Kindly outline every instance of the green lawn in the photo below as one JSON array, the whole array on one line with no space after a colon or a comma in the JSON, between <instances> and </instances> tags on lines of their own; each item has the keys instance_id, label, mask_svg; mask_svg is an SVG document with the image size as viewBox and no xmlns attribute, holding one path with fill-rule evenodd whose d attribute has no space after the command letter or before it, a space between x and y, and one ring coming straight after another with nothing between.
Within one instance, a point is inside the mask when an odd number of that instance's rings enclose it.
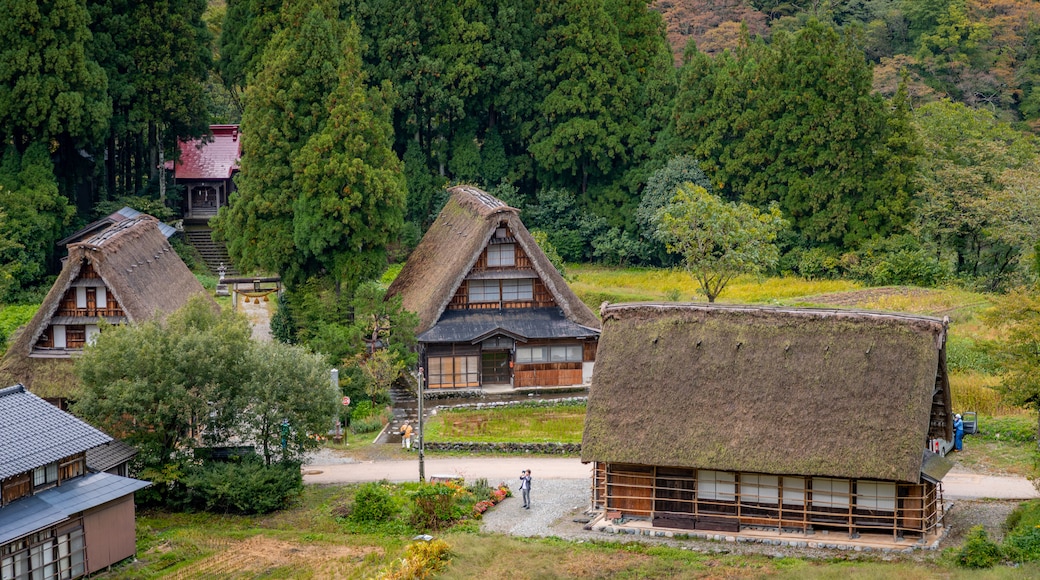
<instances>
[{"instance_id":1,"label":"green lawn","mask_svg":"<svg viewBox=\"0 0 1040 580\"><path fill-rule=\"evenodd\" d=\"M580 443L586 408L584 404L541 407L522 406L479 409L445 410L430 418L425 425L426 440L430 442L511 442L542 443Z\"/></svg>"},{"instance_id":2,"label":"green lawn","mask_svg":"<svg viewBox=\"0 0 1040 580\"><path fill-rule=\"evenodd\" d=\"M358 486L307 486L297 506L269 516L252 517L143 511L138 518L138 561L124 564L95 578L129 580L161 578L254 578L277 579L342 578L384 578L388 568L404 556L415 530L402 527L365 532L357 530L340 518L351 505ZM434 533L450 546L450 563L434 577L447 579L608 578L743 578L747 577L872 579L903 578L970 578L991 579L1037 577L1040 570L1034 563L1016 568L1000 567L976 572L952 567L943 554L920 552L912 556L869 554L835 552L832 559L805 559L741 554L723 544L687 539L686 545L710 548L704 553L672 546L613 541L608 535L602 541L570 542L553 537L529 539L477 532L473 525L462 530Z\"/></svg>"}]
</instances>

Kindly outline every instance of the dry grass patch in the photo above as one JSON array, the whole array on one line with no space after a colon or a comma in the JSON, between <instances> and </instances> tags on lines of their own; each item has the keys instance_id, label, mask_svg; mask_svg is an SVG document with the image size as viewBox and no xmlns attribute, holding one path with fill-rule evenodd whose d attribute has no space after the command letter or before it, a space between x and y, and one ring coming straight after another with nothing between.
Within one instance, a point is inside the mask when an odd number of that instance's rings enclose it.
<instances>
[{"instance_id":1,"label":"dry grass patch","mask_svg":"<svg viewBox=\"0 0 1040 580\"><path fill-rule=\"evenodd\" d=\"M284 541L264 536L256 536L239 542L223 539L214 540L209 547L214 550L214 554L166 576L169 580L201 578L254 578L261 574L271 577L283 577L325 579L343 578L357 573L369 554L382 554L381 549L371 546L354 546L330 543L304 543Z\"/></svg>"}]
</instances>

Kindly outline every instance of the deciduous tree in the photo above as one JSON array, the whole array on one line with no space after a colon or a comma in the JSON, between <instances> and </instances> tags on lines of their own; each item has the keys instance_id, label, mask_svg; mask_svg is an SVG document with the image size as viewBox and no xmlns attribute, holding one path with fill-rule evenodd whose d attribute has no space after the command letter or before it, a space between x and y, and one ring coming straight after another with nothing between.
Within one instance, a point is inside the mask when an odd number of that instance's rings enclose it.
<instances>
[{"instance_id":1,"label":"deciduous tree","mask_svg":"<svg viewBox=\"0 0 1040 580\"><path fill-rule=\"evenodd\" d=\"M778 233L787 225L779 209L774 205L764 212L744 203L728 203L697 185L686 183L678 189L671 203L660 210L658 217L658 231L662 232L668 251L682 256L684 267L697 282L710 303L715 301L731 279L741 274L757 273L774 266L779 258L779 251L775 243Z\"/></svg>"}]
</instances>

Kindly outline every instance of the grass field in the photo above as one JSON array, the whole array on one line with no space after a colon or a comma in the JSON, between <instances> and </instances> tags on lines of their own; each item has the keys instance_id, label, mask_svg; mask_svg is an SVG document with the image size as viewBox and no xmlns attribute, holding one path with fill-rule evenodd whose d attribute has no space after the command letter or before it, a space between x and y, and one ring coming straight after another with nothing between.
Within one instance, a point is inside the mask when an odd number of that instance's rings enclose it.
<instances>
[{"instance_id":1,"label":"grass field","mask_svg":"<svg viewBox=\"0 0 1040 580\"><path fill-rule=\"evenodd\" d=\"M427 441L478 442L576 443L580 443L585 413L585 404L574 404L545 407L533 407L523 406L480 409L445 410L430 418L424 427Z\"/></svg>"},{"instance_id":2,"label":"grass field","mask_svg":"<svg viewBox=\"0 0 1040 580\"><path fill-rule=\"evenodd\" d=\"M308 486L295 507L269 516L253 517L147 512L138 515L138 561L124 564L95 578L130 580L216 578L310 579L385 578L387 569L402 558L415 531L402 529L395 533L358 533L337 516L352 500L358 486ZM528 539L466 531L448 531L436 535L451 547L450 564L434 577L446 579L613 578L844 578L857 579L918 578L969 578L992 579L1035 577L1040 571L1034 564L1014 569L1003 567L982 571L953 569L944 555L924 554L935 561L916 561L893 555L875 555L836 553L834 559L805 559L741 554L716 544L687 539L688 543L722 550L702 552L663 545L601 541L576 543L553 537Z\"/></svg>"}]
</instances>

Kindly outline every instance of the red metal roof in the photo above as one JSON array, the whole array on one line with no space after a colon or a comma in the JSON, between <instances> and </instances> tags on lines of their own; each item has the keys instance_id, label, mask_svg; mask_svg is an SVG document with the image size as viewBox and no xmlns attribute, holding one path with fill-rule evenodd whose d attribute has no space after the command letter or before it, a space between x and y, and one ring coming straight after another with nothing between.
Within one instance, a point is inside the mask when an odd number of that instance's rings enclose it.
<instances>
[{"instance_id":1,"label":"red metal roof","mask_svg":"<svg viewBox=\"0 0 1040 580\"><path fill-rule=\"evenodd\" d=\"M238 169L238 161L241 154L241 143L238 125L211 125L212 141L207 136L201 139L179 143L180 156L174 168L175 179L226 179L231 177L233 171Z\"/></svg>"}]
</instances>

